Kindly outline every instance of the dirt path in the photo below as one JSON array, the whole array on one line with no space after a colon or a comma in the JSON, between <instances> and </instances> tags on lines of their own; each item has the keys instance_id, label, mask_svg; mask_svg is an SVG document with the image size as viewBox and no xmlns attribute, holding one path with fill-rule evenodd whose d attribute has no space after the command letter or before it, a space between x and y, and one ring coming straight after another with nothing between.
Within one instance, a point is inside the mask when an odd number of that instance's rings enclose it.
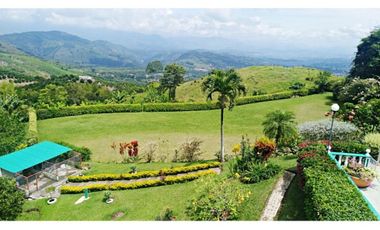
<instances>
[{"instance_id":1,"label":"dirt path","mask_svg":"<svg viewBox=\"0 0 380 230\"><path fill-rule=\"evenodd\" d=\"M136 179L122 180L116 180L98 181L80 182L70 182L65 185L72 186L85 186L95 184L110 184L118 182L125 183L130 183L134 182L141 181L156 179L160 179L160 176L156 176L158 177L148 177ZM219 175L221 171L219 167L215 168L212 168L201 170L185 173L182 173L174 175L166 175L169 176L179 176L197 173L200 172L210 170L210 169L215 171Z\"/></svg>"}]
</instances>

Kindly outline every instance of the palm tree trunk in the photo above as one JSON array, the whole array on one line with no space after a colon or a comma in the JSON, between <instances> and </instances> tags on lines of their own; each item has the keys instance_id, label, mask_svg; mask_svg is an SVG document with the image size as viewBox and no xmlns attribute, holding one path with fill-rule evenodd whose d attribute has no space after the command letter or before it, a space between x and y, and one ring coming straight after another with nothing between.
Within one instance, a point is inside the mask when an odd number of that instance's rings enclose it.
<instances>
[{"instance_id":1,"label":"palm tree trunk","mask_svg":"<svg viewBox=\"0 0 380 230\"><path fill-rule=\"evenodd\" d=\"M222 108L221 111L221 131L220 129L221 133L221 162L224 162L224 108Z\"/></svg>"}]
</instances>

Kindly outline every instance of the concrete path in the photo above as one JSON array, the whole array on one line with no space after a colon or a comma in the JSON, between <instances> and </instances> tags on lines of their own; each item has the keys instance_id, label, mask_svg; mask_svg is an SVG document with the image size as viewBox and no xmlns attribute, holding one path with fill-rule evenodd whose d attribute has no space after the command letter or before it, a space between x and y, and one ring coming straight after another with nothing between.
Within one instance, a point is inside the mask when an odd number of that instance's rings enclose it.
<instances>
[{"instance_id":1,"label":"concrete path","mask_svg":"<svg viewBox=\"0 0 380 230\"><path fill-rule=\"evenodd\" d=\"M369 187L364 189L360 189L369 202L371 203L373 207L378 213L380 216L380 178L377 178L379 179L375 179L375 181ZM380 177L380 166L378 166L376 167L377 175Z\"/></svg>"},{"instance_id":2,"label":"concrete path","mask_svg":"<svg viewBox=\"0 0 380 230\"><path fill-rule=\"evenodd\" d=\"M260 219L260 221L269 221L274 220L281 205L282 201L283 198L287 189L295 175L296 174L286 171L285 170L284 176L279 179L267 202L266 206Z\"/></svg>"}]
</instances>

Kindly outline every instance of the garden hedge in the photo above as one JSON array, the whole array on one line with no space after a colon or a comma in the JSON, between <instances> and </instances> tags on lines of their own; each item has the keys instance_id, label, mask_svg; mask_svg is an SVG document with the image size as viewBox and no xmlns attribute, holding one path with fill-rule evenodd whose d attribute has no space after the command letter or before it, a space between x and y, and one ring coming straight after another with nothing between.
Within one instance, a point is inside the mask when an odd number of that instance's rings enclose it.
<instances>
[{"instance_id":1,"label":"garden hedge","mask_svg":"<svg viewBox=\"0 0 380 230\"><path fill-rule=\"evenodd\" d=\"M328 157L326 152L323 154L313 151L300 154L298 162L300 167L302 168L302 174L304 181L304 186L305 200L304 207L306 216L310 220L317 220L340 221L346 220L355 221L361 221L378 220L368 206L362 195L355 185L351 183L345 172L339 169L334 161Z\"/></svg>"},{"instance_id":2,"label":"garden hedge","mask_svg":"<svg viewBox=\"0 0 380 230\"><path fill-rule=\"evenodd\" d=\"M178 183L182 183L194 180L200 178L198 177L214 174L216 174L216 172L210 169L210 170L184 175L178 176L171 176L163 177L159 179L149 179L135 182L127 183L123 182L119 182L108 184L95 184L83 186L70 186L66 185L61 187L61 193L64 194L82 193L86 188L92 192L96 191L109 190L125 190L142 188L160 186L164 185L168 185Z\"/></svg>"},{"instance_id":3,"label":"garden hedge","mask_svg":"<svg viewBox=\"0 0 380 230\"><path fill-rule=\"evenodd\" d=\"M37 114L38 119L46 119L58 117L73 116L88 114L108 113L127 112L154 112L187 111L209 110L214 109L218 109L217 102L199 102L197 103L156 103L134 104L100 104L96 105L74 106L69 106L60 108L38 109ZM277 93L262 95L242 97L236 100L236 105L242 105L251 103L290 98L296 96L305 96L311 94L308 90L300 90L296 91L288 91Z\"/></svg>"},{"instance_id":4,"label":"garden hedge","mask_svg":"<svg viewBox=\"0 0 380 230\"><path fill-rule=\"evenodd\" d=\"M189 166L185 166L170 168L164 168L160 170L144 171L139 172L135 173L115 174L97 174L81 176L69 176L68 179L69 182L82 182L95 181L118 180L123 180L136 179L150 177L156 177L165 175L175 175L180 173L184 173L196 171L206 169L218 167L220 166L220 162L212 162L208 163L200 164Z\"/></svg>"}]
</instances>

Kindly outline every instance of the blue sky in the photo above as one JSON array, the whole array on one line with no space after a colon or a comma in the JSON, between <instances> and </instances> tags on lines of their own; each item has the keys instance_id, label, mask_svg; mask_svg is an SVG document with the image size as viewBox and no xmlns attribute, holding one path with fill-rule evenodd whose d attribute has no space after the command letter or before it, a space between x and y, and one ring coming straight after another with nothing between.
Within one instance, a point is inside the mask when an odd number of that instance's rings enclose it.
<instances>
[{"instance_id":1,"label":"blue sky","mask_svg":"<svg viewBox=\"0 0 380 230\"><path fill-rule=\"evenodd\" d=\"M235 48L251 50L272 48L280 50L287 48L312 51L325 50L330 57L336 56L353 55L355 49L361 38L367 35L372 30L380 25L380 9L24 9L20 10L0 9L0 34L37 30L61 30L79 35L89 39L104 39L119 43L124 43L118 39L118 34L133 32L150 35L157 35L164 38L201 39L219 39L224 42L218 43L218 47L212 48L229 49L234 46L229 43L241 44ZM333 48L337 52L331 52Z\"/></svg>"}]
</instances>

